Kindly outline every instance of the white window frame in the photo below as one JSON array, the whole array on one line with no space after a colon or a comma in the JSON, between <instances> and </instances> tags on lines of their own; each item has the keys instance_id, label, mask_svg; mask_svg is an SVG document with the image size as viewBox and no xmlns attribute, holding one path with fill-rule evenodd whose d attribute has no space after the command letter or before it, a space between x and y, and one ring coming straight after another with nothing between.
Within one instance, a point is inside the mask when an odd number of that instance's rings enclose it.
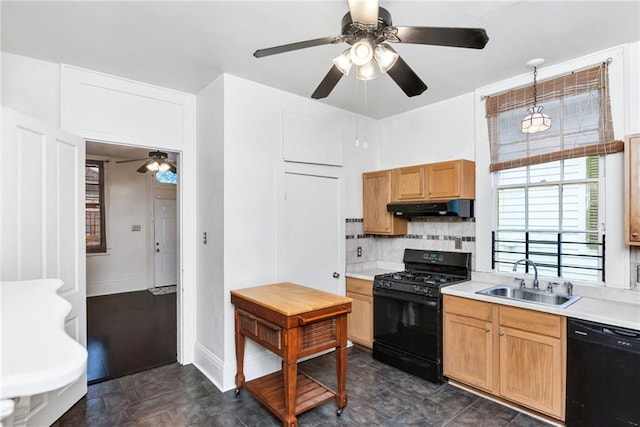
<instances>
[{"instance_id":1,"label":"white window frame","mask_svg":"<svg viewBox=\"0 0 640 427\"><path fill-rule=\"evenodd\" d=\"M494 228L497 202L493 174L489 171L490 155L488 133L483 96L489 95L531 83L531 74L527 73L519 76L477 89L475 93L476 155L476 250L475 271L505 276L510 281L514 274L496 273L491 268L491 232ZM602 200L604 229L607 239L605 266L606 280L604 284L597 285L592 282L577 283L592 286L603 286L624 289L629 289L630 279L630 255L628 247L624 241L623 219L624 195L624 153L618 153L604 156L602 164L604 168L604 200ZM624 139L628 128L628 118L624 115L630 102L625 85L629 85L630 63L629 44L596 53L563 63L538 70L538 77L542 80L558 76L611 59L609 66L609 78L612 115L615 139ZM542 278L546 280L554 277Z\"/></svg>"}]
</instances>

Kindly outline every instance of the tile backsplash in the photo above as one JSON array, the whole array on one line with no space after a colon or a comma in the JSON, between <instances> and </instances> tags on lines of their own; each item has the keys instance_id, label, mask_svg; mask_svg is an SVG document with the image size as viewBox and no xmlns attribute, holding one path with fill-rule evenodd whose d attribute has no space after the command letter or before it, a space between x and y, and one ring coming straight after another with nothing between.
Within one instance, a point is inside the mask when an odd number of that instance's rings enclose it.
<instances>
[{"instance_id":1,"label":"tile backsplash","mask_svg":"<svg viewBox=\"0 0 640 427\"><path fill-rule=\"evenodd\" d=\"M454 217L425 218L412 218L408 223L407 235L399 236L383 236L364 234L362 218L347 218L345 227L346 241L346 262L347 270L357 268L357 264L381 261L401 264L405 248L431 250L472 252L472 267L475 263L475 222L471 219L465 219ZM362 248L362 254L358 257L358 247Z\"/></svg>"},{"instance_id":2,"label":"tile backsplash","mask_svg":"<svg viewBox=\"0 0 640 427\"><path fill-rule=\"evenodd\" d=\"M475 221L471 219L465 219L454 217L439 217L435 218L425 217L423 218L412 218L408 223L408 235L398 236L384 236L364 234L362 218L347 218L345 227L346 241L346 265L347 271L361 270L364 265L380 261L401 264L405 248L432 250L472 252L472 269L474 269L476 248L475 237ZM640 291L640 247L632 246L630 250L630 290ZM358 257L358 247L362 248Z\"/></svg>"}]
</instances>

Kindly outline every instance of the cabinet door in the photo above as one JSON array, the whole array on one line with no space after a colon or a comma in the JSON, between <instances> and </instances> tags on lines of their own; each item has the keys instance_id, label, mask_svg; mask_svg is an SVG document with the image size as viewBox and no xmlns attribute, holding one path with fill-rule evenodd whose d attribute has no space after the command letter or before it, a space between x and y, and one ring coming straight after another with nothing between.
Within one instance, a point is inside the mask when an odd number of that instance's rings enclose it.
<instances>
[{"instance_id":1,"label":"cabinet door","mask_svg":"<svg viewBox=\"0 0 640 427\"><path fill-rule=\"evenodd\" d=\"M406 234L407 226L407 222L405 219L397 218L387 211L387 205L391 200L392 189L391 184L391 170L372 172L363 174L363 229L365 233L393 235Z\"/></svg>"},{"instance_id":2,"label":"cabinet door","mask_svg":"<svg viewBox=\"0 0 640 427\"><path fill-rule=\"evenodd\" d=\"M490 392L494 392L493 375L494 357L492 323L487 321L458 315L450 313L444 313L443 357L444 363L443 367L444 375L451 378Z\"/></svg>"},{"instance_id":3,"label":"cabinet door","mask_svg":"<svg viewBox=\"0 0 640 427\"><path fill-rule=\"evenodd\" d=\"M628 189L625 194L626 198L625 220L626 224L626 239L628 244L633 245L640 245L640 133L629 137L625 150L627 173L626 172Z\"/></svg>"},{"instance_id":4,"label":"cabinet door","mask_svg":"<svg viewBox=\"0 0 640 427\"><path fill-rule=\"evenodd\" d=\"M354 342L372 349L373 337L373 297L355 293L347 293L347 296L353 299L352 304L352 312L347 316L348 320L348 338Z\"/></svg>"},{"instance_id":5,"label":"cabinet door","mask_svg":"<svg viewBox=\"0 0 640 427\"><path fill-rule=\"evenodd\" d=\"M394 170L393 181L394 192L393 197L394 201L399 201L426 200L426 180L425 165L421 166L416 166L400 168Z\"/></svg>"},{"instance_id":6,"label":"cabinet door","mask_svg":"<svg viewBox=\"0 0 640 427\"><path fill-rule=\"evenodd\" d=\"M426 175L427 187L427 198L431 200L443 200L455 198L475 199L475 163L467 160L457 160L445 162L435 163L427 165Z\"/></svg>"},{"instance_id":7,"label":"cabinet door","mask_svg":"<svg viewBox=\"0 0 640 427\"><path fill-rule=\"evenodd\" d=\"M500 395L509 400L559 419L564 419L564 408L563 353L561 339L505 327L500 327Z\"/></svg>"}]
</instances>

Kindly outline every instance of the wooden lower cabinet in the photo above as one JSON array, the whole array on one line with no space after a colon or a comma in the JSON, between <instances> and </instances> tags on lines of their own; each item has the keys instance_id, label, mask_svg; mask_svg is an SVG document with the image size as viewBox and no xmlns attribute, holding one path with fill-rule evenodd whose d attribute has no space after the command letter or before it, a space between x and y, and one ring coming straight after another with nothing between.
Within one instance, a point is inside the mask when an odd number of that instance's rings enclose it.
<instances>
[{"instance_id":1,"label":"wooden lower cabinet","mask_svg":"<svg viewBox=\"0 0 640 427\"><path fill-rule=\"evenodd\" d=\"M346 296L352 298L352 310L348 317L348 338L352 341L368 348L372 348L373 340L373 283L372 281L355 278L347 277L346 282L347 291Z\"/></svg>"},{"instance_id":2,"label":"wooden lower cabinet","mask_svg":"<svg viewBox=\"0 0 640 427\"><path fill-rule=\"evenodd\" d=\"M447 295L444 299L444 376L559 420L565 419L566 347L566 317L546 313L477 301Z\"/></svg>"}]
</instances>

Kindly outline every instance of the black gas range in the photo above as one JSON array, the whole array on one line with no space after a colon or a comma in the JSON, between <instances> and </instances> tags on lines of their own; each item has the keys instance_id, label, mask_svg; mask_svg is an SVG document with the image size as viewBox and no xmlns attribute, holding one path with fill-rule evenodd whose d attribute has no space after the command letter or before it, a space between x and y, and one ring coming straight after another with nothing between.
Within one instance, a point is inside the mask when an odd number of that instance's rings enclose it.
<instances>
[{"instance_id":1,"label":"black gas range","mask_svg":"<svg viewBox=\"0 0 640 427\"><path fill-rule=\"evenodd\" d=\"M442 308L441 287L470 280L471 276L471 253L406 249L403 258L406 270L374 276L374 333L373 358L434 382L442 382Z\"/></svg>"}]
</instances>

